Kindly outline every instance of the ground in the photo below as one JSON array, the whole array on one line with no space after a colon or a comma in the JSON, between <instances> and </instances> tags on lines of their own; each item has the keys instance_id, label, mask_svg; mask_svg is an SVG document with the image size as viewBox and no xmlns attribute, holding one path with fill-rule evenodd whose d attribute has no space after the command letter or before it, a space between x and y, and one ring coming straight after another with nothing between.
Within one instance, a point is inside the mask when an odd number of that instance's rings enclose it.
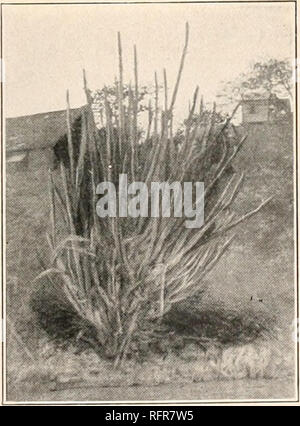
<instances>
[{"instance_id":1,"label":"ground","mask_svg":"<svg viewBox=\"0 0 300 426\"><path fill-rule=\"evenodd\" d=\"M245 211L272 195L273 199L262 211L236 230L236 239L228 255L224 257L208 277L208 292L200 303L211 306L220 302L226 306L237 309L247 308L257 312L270 313L276 317L277 342L259 342L239 349L230 355L229 367L225 367L226 353L225 347L215 359L196 357L185 359L183 355L178 361L179 370L171 373L172 379L162 375L154 387L143 383L144 378L134 380L132 374L133 368L123 374L122 379L129 377L129 386L109 388L102 378L108 375L109 365L98 365L97 369L104 374L93 384L92 371L87 382L80 378L81 387L90 382L91 389L61 385L55 388L60 377L53 378L53 372L66 371L66 353L52 358L49 354L53 349L37 325L36 320L29 308L29 299L37 284L34 279L41 270L39 258L43 259L47 250L46 235L48 220L47 170L38 168L31 171L7 172L7 274L8 318L7 330L8 354L8 396L10 400L38 399L60 400L67 399L114 400L139 398L142 393L145 399L181 400L184 394L186 399L253 398L290 398L294 396L293 367L293 351L294 345L292 329L294 315L293 224L293 158L292 129L290 124L262 124L247 128L249 135L244 148L235 162L234 168L245 171L245 184L235 204L236 211ZM80 356L74 355L68 357L75 371L83 362ZM142 376L147 377L146 371L167 361L155 360L144 366ZM29 366L43 364L46 371L43 385L41 371ZM198 368L198 376L192 378ZM255 359L255 366L249 364Z\"/></svg>"},{"instance_id":2,"label":"ground","mask_svg":"<svg viewBox=\"0 0 300 426\"><path fill-rule=\"evenodd\" d=\"M32 387L24 385L18 388L14 394L14 400L21 401L24 399L24 395L28 395L28 400L36 401L124 401L124 396L126 401L147 401L151 402L165 400L163 401L182 402L187 401L191 402L215 400L219 401L226 400L234 400L238 398L240 400L291 400L294 398L293 385L293 380L289 379L284 379L272 380L272 386L270 386L270 380L248 380L213 381L202 383L176 384L166 384L158 386L130 386L108 387L95 386L81 387L73 389L53 391L46 385L42 385L38 391L32 392Z\"/></svg>"}]
</instances>

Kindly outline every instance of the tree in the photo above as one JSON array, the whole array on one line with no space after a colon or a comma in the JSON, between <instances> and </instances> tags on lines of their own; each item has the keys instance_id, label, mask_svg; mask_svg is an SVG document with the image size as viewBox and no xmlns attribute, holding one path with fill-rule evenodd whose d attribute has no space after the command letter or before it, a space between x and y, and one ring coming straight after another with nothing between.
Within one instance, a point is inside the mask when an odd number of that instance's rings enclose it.
<instances>
[{"instance_id":1,"label":"tree","mask_svg":"<svg viewBox=\"0 0 300 426\"><path fill-rule=\"evenodd\" d=\"M105 115L105 99L106 97L113 119L119 117L119 112L118 87L119 83L117 82L112 86L107 86L104 88L96 90L92 95L93 101L92 107L97 121L102 126L104 126L104 122L103 119ZM137 113L149 110L151 106L147 100L149 98L153 95L154 91L151 87L145 86L140 86L138 89L138 109ZM122 94L124 112L126 116L128 115L129 105L133 97L133 93L134 89L129 84L124 84L123 87L123 96Z\"/></svg>"},{"instance_id":2,"label":"tree","mask_svg":"<svg viewBox=\"0 0 300 426\"><path fill-rule=\"evenodd\" d=\"M278 60L273 58L266 61L256 62L248 73L241 74L233 81L227 82L223 87L218 96L220 98L225 98L230 101L241 101L247 93L264 92L268 95L279 95L292 98L292 66L288 60Z\"/></svg>"},{"instance_id":3,"label":"tree","mask_svg":"<svg viewBox=\"0 0 300 426\"><path fill-rule=\"evenodd\" d=\"M271 59L265 62L259 62L255 63L252 71L247 81L244 82L244 87L247 89L254 90L262 87L270 94L284 93L292 97L292 68L288 60L281 60Z\"/></svg>"}]
</instances>

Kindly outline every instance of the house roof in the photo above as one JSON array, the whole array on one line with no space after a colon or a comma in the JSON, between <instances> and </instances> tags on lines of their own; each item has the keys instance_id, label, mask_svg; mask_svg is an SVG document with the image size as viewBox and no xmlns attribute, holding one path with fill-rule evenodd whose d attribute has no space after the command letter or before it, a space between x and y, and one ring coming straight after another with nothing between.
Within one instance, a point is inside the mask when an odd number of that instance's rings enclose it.
<instances>
[{"instance_id":1,"label":"house roof","mask_svg":"<svg viewBox=\"0 0 300 426\"><path fill-rule=\"evenodd\" d=\"M270 96L270 93L266 90L263 88L258 88L254 90L246 90L243 95L243 99L246 100L256 100L258 99L263 100L268 100Z\"/></svg>"},{"instance_id":2,"label":"house roof","mask_svg":"<svg viewBox=\"0 0 300 426\"><path fill-rule=\"evenodd\" d=\"M242 104L257 104L268 105L269 101L269 99L261 98L255 98L251 99L243 99Z\"/></svg>"},{"instance_id":3,"label":"house roof","mask_svg":"<svg viewBox=\"0 0 300 426\"><path fill-rule=\"evenodd\" d=\"M66 134L67 125L66 124L66 110L57 111L37 114L6 119L6 151L17 151L41 149L54 146L58 140ZM86 106L70 110L71 120L72 124L79 117Z\"/></svg>"}]
</instances>

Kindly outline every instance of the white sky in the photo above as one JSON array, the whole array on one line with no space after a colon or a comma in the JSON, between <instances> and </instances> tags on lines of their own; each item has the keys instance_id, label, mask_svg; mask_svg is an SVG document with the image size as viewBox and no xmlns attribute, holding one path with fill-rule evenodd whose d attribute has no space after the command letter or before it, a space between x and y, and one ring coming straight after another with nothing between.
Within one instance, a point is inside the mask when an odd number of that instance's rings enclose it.
<instances>
[{"instance_id":1,"label":"white sky","mask_svg":"<svg viewBox=\"0 0 300 426\"><path fill-rule=\"evenodd\" d=\"M152 83L155 69L162 82L163 68L167 69L169 87L173 87L183 45L185 22L190 23L190 43L177 104L177 114L181 117L185 114L194 89L198 84L205 99L212 100L220 81L228 81L247 69L254 60L262 58L294 58L294 5L290 3L249 4L208 4L96 5L49 5L23 6L3 5L5 88L5 116L16 116L65 108L65 91L69 88L72 107L80 106L85 100L82 89L82 67L86 69L89 86L93 89L112 83L117 72L117 31L121 31L124 57L125 77L133 79L132 73L133 43L137 43L140 83Z\"/></svg>"}]
</instances>

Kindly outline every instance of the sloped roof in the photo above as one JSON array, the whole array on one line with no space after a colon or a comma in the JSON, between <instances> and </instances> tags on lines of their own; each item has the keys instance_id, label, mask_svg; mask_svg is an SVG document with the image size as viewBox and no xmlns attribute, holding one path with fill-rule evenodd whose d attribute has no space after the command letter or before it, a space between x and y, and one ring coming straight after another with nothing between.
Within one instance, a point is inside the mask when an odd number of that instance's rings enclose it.
<instances>
[{"instance_id":1,"label":"sloped roof","mask_svg":"<svg viewBox=\"0 0 300 426\"><path fill-rule=\"evenodd\" d=\"M60 138L65 135L67 130L66 119L66 110L57 111L37 114L6 119L6 151L29 150L42 149L44 148L53 147ZM71 122L73 122L79 117L86 106L70 110Z\"/></svg>"},{"instance_id":2,"label":"sloped roof","mask_svg":"<svg viewBox=\"0 0 300 426\"><path fill-rule=\"evenodd\" d=\"M269 99L261 98L253 98L251 99L243 99L242 104L258 104L265 105L267 106L269 102Z\"/></svg>"},{"instance_id":3,"label":"sloped roof","mask_svg":"<svg viewBox=\"0 0 300 426\"><path fill-rule=\"evenodd\" d=\"M256 99L263 100L268 100L270 96L270 94L268 91L263 88L257 88L259 89L251 90L247 90L243 95L243 99L244 101L249 100L258 100Z\"/></svg>"}]
</instances>

